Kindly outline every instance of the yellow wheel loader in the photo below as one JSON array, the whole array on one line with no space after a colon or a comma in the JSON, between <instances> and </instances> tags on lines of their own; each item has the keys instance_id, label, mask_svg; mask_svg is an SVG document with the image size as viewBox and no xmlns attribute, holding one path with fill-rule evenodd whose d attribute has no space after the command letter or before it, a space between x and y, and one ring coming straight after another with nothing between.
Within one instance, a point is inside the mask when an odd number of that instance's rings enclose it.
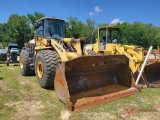
<instances>
[{"instance_id":1,"label":"yellow wheel loader","mask_svg":"<svg viewBox=\"0 0 160 120\"><path fill-rule=\"evenodd\" d=\"M133 77L129 68L129 59L124 55L96 55L90 50L83 51L83 43L85 39L83 38L76 39L72 38L65 38L65 30L66 26L64 20L52 18L42 18L35 23L36 34L34 37L35 45L32 49L25 47L22 51L20 55L20 66L21 74L25 76L30 75L35 73L37 77L39 85L44 88L52 87L54 85L55 92L56 92L60 100L65 103L67 108L72 111L75 111L86 108L90 106L97 105L102 103L107 102L120 98L126 97L140 92L140 89L135 85Z\"/></svg>"},{"instance_id":2,"label":"yellow wheel loader","mask_svg":"<svg viewBox=\"0 0 160 120\"><path fill-rule=\"evenodd\" d=\"M120 29L115 27L102 27L98 29L98 38L96 40L95 44L87 45L86 45L85 49L88 50L93 50L96 54L109 55L116 55L114 54L121 55L125 55L128 59L129 57L129 65L133 75L134 75L136 79L137 75L138 74L139 74L145 59L144 54L144 52L143 47L134 45L122 45L120 42L121 32L120 34ZM141 75L141 81L142 79L147 86L148 86L147 78L146 77L143 71Z\"/></svg>"}]
</instances>

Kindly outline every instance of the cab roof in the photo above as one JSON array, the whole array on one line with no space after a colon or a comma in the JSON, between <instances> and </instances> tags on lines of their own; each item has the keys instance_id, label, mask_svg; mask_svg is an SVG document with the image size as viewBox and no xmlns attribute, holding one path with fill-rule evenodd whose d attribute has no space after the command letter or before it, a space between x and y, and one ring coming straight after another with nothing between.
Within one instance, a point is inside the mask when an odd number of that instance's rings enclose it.
<instances>
[{"instance_id":1,"label":"cab roof","mask_svg":"<svg viewBox=\"0 0 160 120\"><path fill-rule=\"evenodd\" d=\"M36 21L37 22L41 21L45 19L50 19L57 20L61 20L65 21L62 19L50 17L44 17Z\"/></svg>"}]
</instances>

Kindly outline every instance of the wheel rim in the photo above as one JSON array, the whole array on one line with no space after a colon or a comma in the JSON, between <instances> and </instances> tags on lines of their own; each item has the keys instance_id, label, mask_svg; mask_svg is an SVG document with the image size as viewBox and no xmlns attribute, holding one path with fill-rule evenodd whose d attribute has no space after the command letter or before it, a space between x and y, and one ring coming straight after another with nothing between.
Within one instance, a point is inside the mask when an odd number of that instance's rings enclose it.
<instances>
[{"instance_id":1,"label":"wheel rim","mask_svg":"<svg viewBox=\"0 0 160 120\"><path fill-rule=\"evenodd\" d=\"M43 76L43 66L41 61L38 61L36 69L37 69L37 74L39 78L42 78Z\"/></svg>"},{"instance_id":2,"label":"wheel rim","mask_svg":"<svg viewBox=\"0 0 160 120\"><path fill-rule=\"evenodd\" d=\"M20 68L23 69L24 67L24 61L21 57L19 61L20 61Z\"/></svg>"}]
</instances>

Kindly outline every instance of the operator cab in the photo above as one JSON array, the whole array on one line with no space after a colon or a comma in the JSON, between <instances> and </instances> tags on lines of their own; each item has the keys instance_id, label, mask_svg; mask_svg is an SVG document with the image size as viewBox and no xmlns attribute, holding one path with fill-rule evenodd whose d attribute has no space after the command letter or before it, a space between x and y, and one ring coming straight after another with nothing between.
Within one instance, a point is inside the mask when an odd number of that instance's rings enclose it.
<instances>
[{"instance_id":1,"label":"operator cab","mask_svg":"<svg viewBox=\"0 0 160 120\"><path fill-rule=\"evenodd\" d=\"M36 35L40 35L47 39L48 38L55 39L59 39L64 37L65 35L65 21L60 19L50 18L43 18L41 19L34 24L34 26L36 30Z\"/></svg>"},{"instance_id":2,"label":"operator cab","mask_svg":"<svg viewBox=\"0 0 160 120\"><path fill-rule=\"evenodd\" d=\"M106 46L106 44L115 44L120 43L120 32L119 28L111 27L103 27L105 28L100 28L99 30L99 34L100 46L100 50L103 51L105 50Z\"/></svg>"}]
</instances>

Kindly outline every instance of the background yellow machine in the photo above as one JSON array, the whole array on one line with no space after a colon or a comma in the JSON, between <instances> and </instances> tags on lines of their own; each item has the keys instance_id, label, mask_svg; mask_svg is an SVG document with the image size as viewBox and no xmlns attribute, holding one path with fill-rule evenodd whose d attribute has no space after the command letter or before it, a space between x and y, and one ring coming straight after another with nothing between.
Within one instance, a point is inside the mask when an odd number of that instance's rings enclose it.
<instances>
[{"instance_id":1,"label":"background yellow machine","mask_svg":"<svg viewBox=\"0 0 160 120\"><path fill-rule=\"evenodd\" d=\"M30 75L35 73L37 77L39 85L44 88L52 87L54 84L54 88L60 100L66 104L66 106L69 110L76 111L90 106L99 104L120 98L129 96L136 93L140 93L140 89L135 85L134 79L130 71L129 66L129 59L124 55L112 55L94 56L88 54L92 54L91 50L85 52L83 48L84 48L83 43L85 40L83 37L78 39L70 38L65 38L65 24L64 20L59 19L47 18L42 18L35 23L36 35L34 36L35 44L30 47L25 47L20 54L20 66L21 74L25 76Z\"/></svg>"},{"instance_id":2,"label":"background yellow machine","mask_svg":"<svg viewBox=\"0 0 160 120\"><path fill-rule=\"evenodd\" d=\"M86 46L85 50L86 49L89 49L94 51L96 54L107 55L114 55L112 54L125 55L128 59L129 57L129 65L131 70L133 74L133 75L137 72L139 73L140 70L144 61L144 54L143 47L134 45L123 45L120 43L120 39L121 35L119 28L113 27L103 27L98 29L98 38L96 40L95 44ZM142 75L143 79L146 84L147 84L147 82L143 73Z\"/></svg>"}]
</instances>

